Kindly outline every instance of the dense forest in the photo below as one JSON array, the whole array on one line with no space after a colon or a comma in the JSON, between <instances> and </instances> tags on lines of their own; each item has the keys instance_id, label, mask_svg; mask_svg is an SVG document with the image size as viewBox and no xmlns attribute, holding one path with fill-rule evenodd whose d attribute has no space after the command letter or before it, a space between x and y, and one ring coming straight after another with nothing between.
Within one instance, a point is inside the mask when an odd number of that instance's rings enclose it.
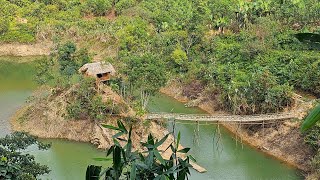
<instances>
[{"instance_id":1,"label":"dense forest","mask_svg":"<svg viewBox=\"0 0 320 180\"><path fill-rule=\"evenodd\" d=\"M320 2L316 0L272 0L268 1L256 0L96 0L0 0L0 43L23 43L28 44L50 42L54 42L54 49L50 57L39 64L37 81L42 84L55 79L57 85L67 84L74 80L80 65L93 60L100 50L91 47L101 47L105 53L101 59L113 63L123 75L113 82L112 87L122 93L121 86L125 84L141 92L141 105L143 110L148 97L155 93L169 81L173 80L189 87L183 94L195 100L200 92L215 101L220 109L235 114L250 114L280 112L294 105L294 94L298 92L307 93L320 98L320 48L318 34L320 34ZM306 141L314 147L315 151L319 150L320 125L316 125L306 137ZM55 72L51 72L50 67L58 67L59 74L68 77L67 79L55 78ZM76 109L85 109L75 105L68 108L72 117L77 116ZM85 106L105 108L100 99L96 99L94 103ZM319 152L314 161L315 167L320 168ZM99 112L90 115L94 118ZM54 61L60 62L57 66ZM61 83L64 79L68 82ZM78 96L83 96L79 91Z\"/></svg>"}]
</instances>

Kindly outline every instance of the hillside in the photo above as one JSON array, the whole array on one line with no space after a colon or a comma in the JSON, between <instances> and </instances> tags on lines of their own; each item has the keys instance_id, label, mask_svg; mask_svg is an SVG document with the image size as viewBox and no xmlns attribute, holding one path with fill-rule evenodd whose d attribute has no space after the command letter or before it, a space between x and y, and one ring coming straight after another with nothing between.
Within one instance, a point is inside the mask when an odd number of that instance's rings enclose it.
<instances>
[{"instance_id":1,"label":"hillside","mask_svg":"<svg viewBox=\"0 0 320 180\"><path fill-rule=\"evenodd\" d=\"M316 98L320 98L320 56L318 35L320 31L320 2L316 0L301 1L297 0L280 1L276 0L267 1L255 0L195 0L84 0L0 0L0 55L50 55L39 64L36 81L41 84L54 84L55 88L64 90L79 82L79 77L76 73L80 66L91 61L110 61L119 71L118 76L108 85L128 102L138 114L143 114L150 97L158 92L161 87L169 87L171 80L184 87L180 93L192 101L205 99L212 104L206 104L210 112L224 112L241 115L281 112L294 108L297 104L294 97L297 92L309 94ZM289 125L280 126L286 128L288 133L280 136L290 140L290 132L294 132L296 139L304 147L311 148L311 155L319 157L319 139L320 125L316 126L306 134L301 134L298 130L301 120ZM248 126L243 134L262 136L260 126L252 132ZM316 158L311 160L313 166L307 170L318 172L320 164ZM78 110L76 105L69 108L71 112ZM278 132L277 128L270 127L270 132ZM90 118L99 119L100 116ZM301 148L299 145L292 148ZM270 138L270 142L276 139Z\"/></svg>"}]
</instances>

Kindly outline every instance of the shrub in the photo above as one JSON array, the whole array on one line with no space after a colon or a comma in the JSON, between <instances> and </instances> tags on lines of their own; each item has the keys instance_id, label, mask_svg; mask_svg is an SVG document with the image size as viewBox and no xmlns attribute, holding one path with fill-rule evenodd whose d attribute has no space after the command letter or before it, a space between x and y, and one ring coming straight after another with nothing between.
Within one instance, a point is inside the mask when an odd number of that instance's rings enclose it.
<instances>
[{"instance_id":1,"label":"shrub","mask_svg":"<svg viewBox=\"0 0 320 180\"><path fill-rule=\"evenodd\" d=\"M112 7L112 1L110 0L87 0L87 2L85 4L83 9L85 13L91 13L95 15L96 16L101 16L106 15L106 14Z\"/></svg>"},{"instance_id":2,"label":"shrub","mask_svg":"<svg viewBox=\"0 0 320 180\"><path fill-rule=\"evenodd\" d=\"M114 143L107 152L108 157L111 153L113 157L112 166L102 171L102 167L91 165L87 167L86 176L86 180L99 179L96 177L102 177L105 179L154 179L183 180L187 179L190 174L190 160L195 161L195 159L190 155L187 154L191 148L186 148L180 149L179 146L181 136L179 131L177 140L171 143L165 151L167 151L170 146L171 154L169 160L163 159L158 148L168 139L169 133L160 140L155 139L150 133L147 140L147 141L140 144L147 150L143 153L131 150L133 149L131 136L132 132L132 126L128 131L120 120L117 121L118 127L114 127L109 125L103 124L103 127L118 131L113 137L113 141ZM178 157L177 153L185 155L185 158ZM96 158L106 162L108 158ZM124 143L124 146L120 145L120 141Z\"/></svg>"},{"instance_id":3,"label":"shrub","mask_svg":"<svg viewBox=\"0 0 320 180\"><path fill-rule=\"evenodd\" d=\"M60 71L61 75L71 76L75 74L82 65L89 62L92 58L90 57L87 49L81 49L77 51L76 45L72 42L68 42L64 44L63 44L58 47L57 58L58 62L60 66Z\"/></svg>"},{"instance_id":4,"label":"shrub","mask_svg":"<svg viewBox=\"0 0 320 180\"><path fill-rule=\"evenodd\" d=\"M318 150L320 147L319 141L320 137L320 122L319 122L317 123L316 123L314 127L313 127L308 131L307 132L306 137L305 135L305 139L304 139L307 144L311 145L311 146L314 150Z\"/></svg>"},{"instance_id":5,"label":"shrub","mask_svg":"<svg viewBox=\"0 0 320 180\"><path fill-rule=\"evenodd\" d=\"M18 30L11 30L13 31L8 31L8 32L2 35L0 35L0 41L5 42L15 42L26 43L30 43L35 42L35 36L29 32Z\"/></svg>"},{"instance_id":6,"label":"shrub","mask_svg":"<svg viewBox=\"0 0 320 180\"><path fill-rule=\"evenodd\" d=\"M119 0L115 5L116 12L117 14L121 14L124 10L129 8L135 5L136 4L136 0Z\"/></svg>"},{"instance_id":7,"label":"shrub","mask_svg":"<svg viewBox=\"0 0 320 180\"><path fill-rule=\"evenodd\" d=\"M178 72L185 72L187 68L187 64L188 60L187 54L180 48L182 47L180 47L176 48L173 52L172 51L171 58L174 64L174 67L178 69Z\"/></svg>"},{"instance_id":8,"label":"shrub","mask_svg":"<svg viewBox=\"0 0 320 180\"><path fill-rule=\"evenodd\" d=\"M51 146L38 141L36 137L27 134L22 132L15 132L11 134L4 137L0 138L0 179L4 179L8 180L10 179L25 180L33 180L42 175L50 172L49 168L45 165L41 165L35 161L35 157L27 153L26 149L33 145L40 150L46 150Z\"/></svg>"},{"instance_id":9,"label":"shrub","mask_svg":"<svg viewBox=\"0 0 320 180\"><path fill-rule=\"evenodd\" d=\"M109 115L115 114L119 114L124 111L125 111L127 107L115 104L111 101L103 102L101 95L98 94L95 88L95 80L92 78L80 78L80 82L75 90L73 90L68 100L69 103L66 108L67 110L67 114L68 118L73 119L82 119L99 120L103 120Z\"/></svg>"},{"instance_id":10,"label":"shrub","mask_svg":"<svg viewBox=\"0 0 320 180\"><path fill-rule=\"evenodd\" d=\"M54 78L53 69L54 63L52 59L50 58L44 58L38 61L37 60L36 69L36 75L34 79L37 83L41 85L49 83Z\"/></svg>"},{"instance_id":11,"label":"shrub","mask_svg":"<svg viewBox=\"0 0 320 180\"><path fill-rule=\"evenodd\" d=\"M9 29L9 20L5 18L1 17L3 18L0 18L0 35L2 35L8 31Z\"/></svg>"}]
</instances>

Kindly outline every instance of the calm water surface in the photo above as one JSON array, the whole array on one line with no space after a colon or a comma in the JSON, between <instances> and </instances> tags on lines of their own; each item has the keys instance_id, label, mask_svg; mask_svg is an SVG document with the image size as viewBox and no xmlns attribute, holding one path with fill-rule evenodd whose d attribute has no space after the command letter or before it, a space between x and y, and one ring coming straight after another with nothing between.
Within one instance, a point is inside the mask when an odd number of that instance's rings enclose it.
<instances>
[{"instance_id":1,"label":"calm water surface","mask_svg":"<svg viewBox=\"0 0 320 180\"><path fill-rule=\"evenodd\" d=\"M207 169L207 173L202 174L192 171L192 175L190 179L198 180L213 179L224 179L228 180L239 179L253 180L264 179L273 180L277 179L286 180L303 179L299 171L263 154L256 150L246 145L242 146L236 143L230 134L221 128L222 137L218 142L215 132L217 126L213 125L203 125L199 126L199 133L195 139L195 131L198 125L190 124L178 124L176 129L182 133L182 144L187 147L191 147L191 153L197 160L199 164ZM88 164L94 164L99 165L99 163L91 159L95 157L104 157L104 152L99 151L89 144L51 139L43 141L52 143L52 147L47 151L39 151L31 148L29 152L35 155L38 162L48 165L52 171L49 175L42 177L42 179L67 180L79 180L84 179L85 169ZM32 91L36 86L32 81L32 77L34 73L34 69L33 65L22 63L21 64L4 62L0 61L0 136L10 133L10 128L9 119L19 107L23 105L25 101ZM198 108L185 108L183 104L167 96L161 95L153 98L149 106L149 111L160 112L195 113L205 113ZM110 162L104 162L104 166L110 165ZM169 130L172 126L168 124Z\"/></svg>"}]
</instances>

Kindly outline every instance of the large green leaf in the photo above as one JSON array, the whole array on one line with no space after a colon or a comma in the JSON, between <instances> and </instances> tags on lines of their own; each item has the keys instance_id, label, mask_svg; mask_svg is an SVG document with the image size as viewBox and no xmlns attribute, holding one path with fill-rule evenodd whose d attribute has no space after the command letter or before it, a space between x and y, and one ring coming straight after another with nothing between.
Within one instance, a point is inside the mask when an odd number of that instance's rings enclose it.
<instances>
[{"instance_id":1,"label":"large green leaf","mask_svg":"<svg viewBox=\"0 0 320 180\"><path fill-rule=\"evenodd\" d=\"M159 147L161 145L165 142L169 135L168 133L165 137L164 137L159 141L155 144L155 148Z\"/></svg>"},{"instance_id":2,"label":"large green leaf","mask_svg":"<svg viewBox=\"0 0 320 180\"><path fill-rule=\"evenodd\" d=\"M121 129L122 132L127 133L128 133L128 132L123 123L119 120L117 122L119 129Z\"/></svg>"},{"instance_id":3,"label":"large green leaf","mask_svg":"<svg viewBox=\"0 0 320 180\"><path fill-rule=\"evenodd\" d=\"M320 120L320 105L319 105L315 107L308 115L305 119L301 126L301 131L304 132L309 129L316 124L316 122Z\"/></svg>"},{"instance_id":4,"label":"large green leaf","mask_svg":"<svg viewBox=\"0 0 320 180\"><path fill-rule=\"evenodd\" d=\"M176 150L178 150L180 142L181 136L181 135L180 131L179 131L177 139L176 148Z\"/></svg>"},{"instance_id":5,"label":"large green leaf","mask_svg":"<svg viewBox=\"0 0 320 180\"><path fill-rule=\"evenodd\" d=\"M183 153L188 153L190 149L191 148L184 148L180 150L178 150L178 152Z\"/></svg>"},{"instance_id":6,"label":"large green leaf","mask_svg":"<svg viewBox=\"0 0 320 180\"><path fill-rule=\"evenodd\" d=\"M121 167L121 147L117 146L115 146L113 153L113 166L115 170L119 170Z\"/></svg>"},{"instance_id":7,"label":"large green leaf","mask_svg":"<svg viewBox=\"0 0 320 180\"><path fill-rule=\"evenodd\" d=\"M137 163L133 162L131 167L130 176L130 180L135 180L136 178L136 164Z\"/></svg>"},{"instance_id":8,"label":"large green leaf","mask_svg":"<svg viewBox=\"0 0 320 180\"><path fill-rule=\"evenodd\" d=\"M298 33L296 34L295 35L295 36L299 41L304 42L309 42L320 43L320 34L310 33Z\"/></svg>"},{"instance_id":9,"label":"large green leaf","mask_svg":"<svg viewBox=\"0 0 320 180\"><path fill-rule=\"evenodd\" d=\"M153 150L154 154L161 164L165 165L165 162L163 158L159 152L158 150L154 150L154 152Z\"/></svg>"},{"instance_id":10,"label":"large green leaf","mask_svg":"<svg viewBox=\"0 0 320 180\"><path fill-rule=\"evenodd\" d=\"M110 129L115 130L121 131L123 129L109 125L105 124L101 124L102 127Z\"/></svg>"},{"instance_id":11,"label":"large green leaf","mask_svg":"<svg viewBox=\"0 0 320 180\"><path fill-rule=\"evenodd\" d=\"M101 171L101 166L97 166L91 165L87 167L86 174L86 180L99 180L99 176Z\"/></svg>"}]
</instances>

